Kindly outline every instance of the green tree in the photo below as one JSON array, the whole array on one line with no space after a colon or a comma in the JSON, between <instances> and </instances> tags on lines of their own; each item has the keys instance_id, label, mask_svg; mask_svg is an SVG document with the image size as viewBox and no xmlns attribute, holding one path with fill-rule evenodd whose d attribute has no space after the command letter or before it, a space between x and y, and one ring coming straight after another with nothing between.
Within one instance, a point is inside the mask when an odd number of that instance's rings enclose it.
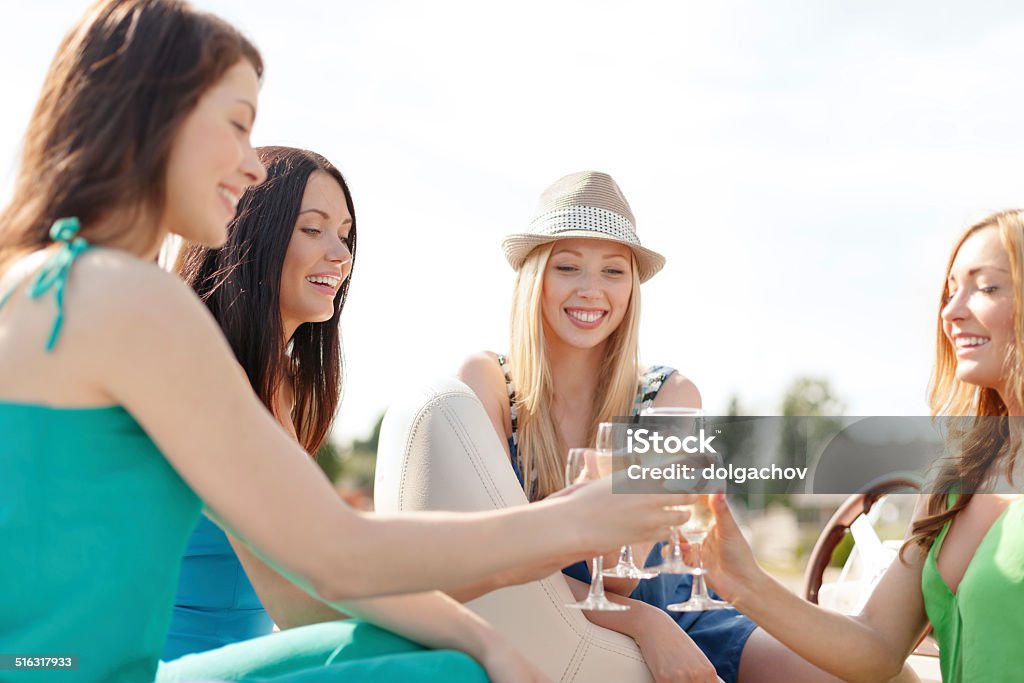
<instances>
[{"instance_id":1,"label":"green tree","mask_svg":"<svg viewBox=\"0 0 1024 683\"><path fill-rule=\"evenodd\" d=\"M712 427L716 433L717 444L724 462L739 467L745 467L754 464L755 457L754 440L754 431L760 418L748 417L738 395L732 394L729 399L726 414L720 418L712 418L713 422ZM729 490L734 498L742 501L745 507L749 505L750 486L747 482L741 485L731 484Z\"/></svg>"},{"instance_id":2,"label":"green tree","mask_svg":"<svg viewBox=\"0 0 1024 683\"><path fill-rule=\"evenodd\" d=\"M327 476L335 484L346 484L372 494L373 488L376 458L381 428L384 417L381 413L368 439L363 440L355 439L347 449L341 449L329 440L318 451L317 460Z\"/></svg>"},{"instance_id":3,"label":"green tree","mask_svg":"<svg viewBox=\"0 0 1024 683\"><path fill-rule=\"evenodd\" d=\"M842 416L845 411L845 404L836 394L825 377L797 377L790 385L783 398L781 411L784 418L797 418L804 417L813 419L787 419L783 420L776 463L781 467L794 466L809 466L828 441L842 429Z\"/></svg>"},{"instance_id":4,"label":"green tree","mask_svg":"<svg viewBox=\"0 0 1024 683\"><path fill-rule=\"evenodd\" d=\"M329 480L333 482L337 480L340 463L340 455L338 447L328 438L321 446L315 455L315 460L327 476Z\"/></svg>"},{"instance_id":5,"label":"green tree","mask_svg":"<svg viewBox=\"0 0 1024 683\"><path fill-rule=\"evenodd\" d=\"M846 407L844 402L835 395L827 378L802 376L797 378L791 383L784 396L782 404L782 414L787 417L794 416L839 417L844 413Z\"/></svg>"}]
</instances>

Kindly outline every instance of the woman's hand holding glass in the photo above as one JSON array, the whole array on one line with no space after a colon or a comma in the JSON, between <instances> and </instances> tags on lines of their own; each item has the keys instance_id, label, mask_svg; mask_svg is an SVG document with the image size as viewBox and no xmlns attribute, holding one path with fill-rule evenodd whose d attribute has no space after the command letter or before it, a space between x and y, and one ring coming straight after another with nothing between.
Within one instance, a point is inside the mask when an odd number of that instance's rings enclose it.
<instances>
[{"instance_id":1,"label":"woman's hand holding glass","mask_svg":"<svg viewBox=\"0 0 1024 683\"><path fill-rule=\"evenodd\" d=\"M701 546L701 556L704 573L708 583L717 593L731 602L740 599L743 591L755 590L765 574L756 561L750 547L739 528L722 493L708 495L708 504L715 521Z\"/></svg>"},{"instance_id":2,"label":"woman's hand holding glass","mask_svg":"<svg viewBox=\"0 0 1024 683\"><path fill-rule=\"evenodd\" d=\"M616 533L628 532L628 536L618 536L619 542L626 541L647 542L664 539L671 529L686 522L690 516L685 507L695 502L695 495L675 493L607 495L612 492L612 457L608 454L601 454L595 449L570 449L566 464L565 479L567 487L579 487L565 498L589 495L601 496L600 508L580 520L582 526L592 531L600 530L604 538L616 538ZM569 606L585 609L618 611L629 608L609 601L604 596L602 571L603 567L603 554L609 549L605 546L594 552L591 589L587 599ZM582 482L593 482L581 487Z\"/></svg>"},{"instance_id":3,"label":"woman's hand holding glass","mask_svg":"<svg viewBox=\"0 0 1024 683\"><path fill-rule=\"evenodd\" d=\"M706 611L731 607L730 603L712 597L707 591L702 549L710 530L713 526L714 519L709 503L710 493L702 493L697 496L697 500L690 508L691 515L689 520L679 528L679 532L689 545L690 554L695 558L695 566L691 573L694 575L690 599L680 603L666 605L668 611L686 612L691 611Z\"/></svg>"},{"instance_id":4,"label":"woman's hand holding glass","mask_svg":"<svg viewBox=\"0 0 1024 683\"><path fill-rule=\"evenodd\" d=\"M683 433L695 433L703 423L703 412L700 408L682 407L660 407L643 409L640 413L641 417L672 418L672 424L670 428L673 432L679 432L678 436L682 439ZM679 539L678 528L670 534L670 543L663 551L663 557L662 562L652 568L663 573L672 574L689 574L694 572L694 568L687 564L684 559ZM678 462L684 459L678 456L671 456L670 460ZM689 466L697 466L699 472L701 463L690 461Z\"/></svg>"},{"instance_id":5,"label":"woman's hand holding glass","mask_svg":"<svg viewBox=\"0 0 1024 683\"><path fill-rule=\"evenodd\" d=\"M631 544L621 546L617 559L617 564L612 568L604 571L604 577L635 580L654 578L660 573L656 570L639 568L635 563ZM612 468L615 469L616 458L626 457L621 453L617 453L614 444L614 423L604 422L599 425L596 440L596 450L601 454L610 457Z\"/></svg>"},{"instance_id":6,"label":"woman's hand holding glass","mask_svg":"<svg viewBox=\"0 0 1024 683\"><path fill-rule=\"evenodd\" d=\"M572 486L583 481L593 480L612 474L611 452L601 453L594 449L574 448L569 450L565 472L566 486ZM603 581L603 556L597 555L592 559L591 585L587 597L582 601L568 604L565 606L586 610L611 611L623 611L631 609L627 606L611 602L605 596Z\"/></svg>"}]
</instances>

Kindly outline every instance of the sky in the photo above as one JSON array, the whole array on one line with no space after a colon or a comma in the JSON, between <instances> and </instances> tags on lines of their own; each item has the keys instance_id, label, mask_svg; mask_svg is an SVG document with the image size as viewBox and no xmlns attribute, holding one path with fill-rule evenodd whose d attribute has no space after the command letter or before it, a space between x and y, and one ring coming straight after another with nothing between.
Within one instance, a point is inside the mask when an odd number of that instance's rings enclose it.
<instances>
[{"instance_id":1,"label":"sky","mask_svg":"<svg viewBox=\"0 0 1024 683\"><path fill-rule=\"evenodd\" d=\"M541 190L564 174L589 168L615 177L634 210L641 242L667 256L667 268L643 286L642 361L677 367L699 385L707 410L720 413L735 394L751 413L776 414L787 384L801 374L827 377L851 415L925 415L925 393L934 352L937 303L949 250L962 229L995 210L1024 205L1021 65L1024 61L1024 7L1012 2L851 3L828 0L705 2L397 2L219 0L196 3L237 24L261 49L267 66L253 141L311 148L330 158L345 174L353 193L359 228L359 252L342 324L346 363L345 395L334 436L340 440L365 436L394 396L454 371L471 352L506 350L513 274L499 248L504 235L525 229ZM57 44L85 6L80 2L13 3L3 0L0 46L4 106L0 108L0 201L8 200L21 136Z\"/></svg>"}]
</instances>

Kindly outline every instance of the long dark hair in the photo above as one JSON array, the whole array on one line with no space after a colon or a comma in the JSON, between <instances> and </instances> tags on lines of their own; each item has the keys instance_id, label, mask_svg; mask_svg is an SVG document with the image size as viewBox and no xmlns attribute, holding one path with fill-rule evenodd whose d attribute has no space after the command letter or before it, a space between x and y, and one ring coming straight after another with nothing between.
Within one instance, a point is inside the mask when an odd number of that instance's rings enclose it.
<instances>
[{"instance_id":1,"label":"long dark hair","mask_svg":"<svg viewBox=\"0 0 1024 683\"><path fill-rule=\"evenodd\" d=\"M219 250L192 244L180 259L179 274L194 289L214 315L261 401L274 413L274 398L286 377L292 382L296 399L292 419L301 445L314 455L327 436L340 400L342 369L339 322L352 274L342 283L334 299L334 315L326 322L301 324L291 338L291 352L287 352L280 310L280 285L282 269L308 179L316 170L330 175L341 186L352 221L349 242L353 267L356 253L356 217L350 191L340 171L321 155L305 150L286 147L262 147L255 150L267 170L267 181L246 191L238 204L236 216L228 227L226 244Z\"/></svg>"},{"instance_id":2,"label":"long dark hair","mask_svg":"<svg viewBox=\"0 0 1024 683\"><path fill-rule=\"evenodd\" d=\"M239 60L248 60L259 75L263 65L257 49L227 22L178 0L101 0L91 6L63 40L49 70L26 133L12 200L0 216L0 271L8 261L49 243L48 228L57 217L76 216L82 221L82 235L100 245L124 237L107 227L102 235L90 225L95 218L117 209L159 215L164 206L166 170L173 142L180 127L205 91ZM156 227L151 236L140 235L134 239L156 240Z\"/></svg>"}]
</instances>

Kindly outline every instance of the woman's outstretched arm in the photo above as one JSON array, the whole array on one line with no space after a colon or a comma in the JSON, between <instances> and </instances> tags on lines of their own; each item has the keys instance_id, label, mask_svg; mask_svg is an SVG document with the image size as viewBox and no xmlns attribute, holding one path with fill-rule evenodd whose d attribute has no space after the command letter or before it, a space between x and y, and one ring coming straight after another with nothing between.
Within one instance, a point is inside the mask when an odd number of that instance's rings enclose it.
<instances>
[{"instance_id":1,"label":"woman's outstretched arm","mask_svg":"<svg viewBox=\"0 0 1024 683\"><path fill-rule=\"evenodd\" d=\"M250 580L271 617L283 629L355 616L400 635L429 648L458 650L471 656L486 669L491 680L496 682L543 681L549 680L531 664L489 623L445 594L436 591L350 601L336 609L315 599L292 584L249 551L241 542L229 537Z\"/></svg>"},{"instance_id":2,"label":"woman's outstretched arm","mask_svg":"<svg viewBox=\"0 0 1024 683\"><path fill-rule=\"evenodd\" d=\"M520 564L537 564L554 559L571 561L630 540L654 540L665 535L669 526L683 521L686 516L663 507L680 501L674 496L610 496L610 483L597 482L560 499L520 508L482 513L424 513L384 516L356 512L341 502L323 475L257 399L210 314L182 283L151 265L123 255L115 268L97 266L100 260L83 259L78 265L80 287L67 308L89 316L89 332L61 340L86 362L93 381L116 402L131 412L179 473L227 526L291 579L327 602L465 585ZM487 552L466 553L466 548L487 548Z\"/></svg>"},{"instance_id":3,"label":"woman's outstretched arm","mask_svg":"<svg viewBox=\"0 0 1024 683\"><path fill-rule=\"evenodd\" d=\"M758 566L729 509L724 497L716 493L710 501L717 520L704 545L704 560L710 585L766 631L806 660L843 680L868 683L888 680L898 675L926 625L921 588L922 556L913 550L907 553L908 562L894 561L874 591L864 611L858 617L850 617L821 608L796 596Z\"/></svg>"}]
</instances>

